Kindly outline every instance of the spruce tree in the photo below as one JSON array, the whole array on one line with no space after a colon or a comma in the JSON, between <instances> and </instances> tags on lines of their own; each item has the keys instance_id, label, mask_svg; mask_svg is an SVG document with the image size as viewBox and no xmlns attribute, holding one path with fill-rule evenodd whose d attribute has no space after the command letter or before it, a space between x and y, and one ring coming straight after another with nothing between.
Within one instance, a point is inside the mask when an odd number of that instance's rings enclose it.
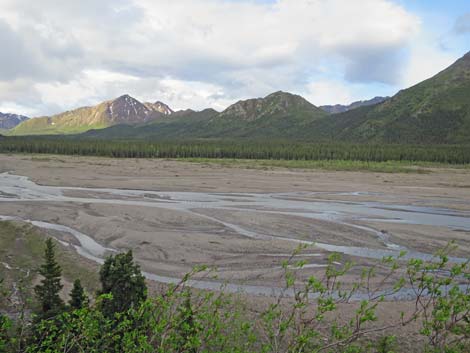
<instances>
[{"instance_id":1,"label":"spruce tree","mask_svg":"<svg viewBox=\"0 0 470 353\"><path fill-rule=\"evenodd\" d=\"M144 278L138 265L134 263L133 259L132 250L128 252L108 257L104 263L100 270L100 279L102 288L98 294L111 294L113 298L107 298L102 301L102 312L109 317L114 317L114 313L121 313L126 311L132 307L137 305L146 299L146 294L147 290Z\"/></svg>"},{"instance_id":2,"label":"spruce tree","mask_svg":"<svg viewBox=\"0 0 470 353\"><path fill-rule=\"evenodd\" d=\"M71 291L69 303L70 307L74 310L79 309L81 309L87 305L88 299L83 288L79 279L76 279L74 282L72 291Z\"/></svg>"},{"instance_id":3,"label":"spruce tree","mask_svg":"<svg viewBox=\"0 0 470 353\"><path fill-rule=\"evenodd\" d=\"M59 295L59 293L63 287L61 283L61 275L62 271L60 265L56 262L55 255L55 246L50 238L45 241L44 262L39 269L39 273L43 278L40 284L34 288L36 296L41 306L41 313L46 314L50 312L54 312L63 308L64 304Z\"/></svg>"}]
</instances>

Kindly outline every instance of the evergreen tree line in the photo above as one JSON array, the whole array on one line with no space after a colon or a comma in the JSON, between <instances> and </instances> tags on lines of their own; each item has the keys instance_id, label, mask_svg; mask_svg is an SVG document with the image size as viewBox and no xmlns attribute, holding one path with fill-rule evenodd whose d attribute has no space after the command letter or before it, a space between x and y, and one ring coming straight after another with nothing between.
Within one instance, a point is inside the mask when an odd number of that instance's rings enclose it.
<instances>
[{"instance_id":1,"label":"evergreen tree line","mask_svg":"<svg viewBox=\"0 0 470 353\"><path fill-rule=\"evenodd\" d=\"M147 289L145 284L145 280L141 273L138 265L134 264L132 252L130 251L126 253L108 257L102 266L100 272L100 281L102 289L96 295L108 295L100 302L100 308L106 316L112 317L117 313L124 312L133 306L138 304L146 298ZM67 305L61 298L60 293L63 287L61 283L62 271L60 266L55 259L55 246L51 238L46 240L44 254L44 262L40 267L38 271L42 278L41 283L34 287L35 295L40 308L36 313L38 319L47 319L55 316L65 310L70 309L74 310L81 309L89 304L89 299L84 290L79 279L75 279L70 295L70 299Z\"/></svg>"},{"instance_id":2,"label":"evergreen tree line","mask_svg":"<svg viewBox=\"0 0 470 353\"><path fill-rule=\"evenodd\" d=\"M0 142L0 153L38 153L93 156L101 156L121 158L218 158L241 159L294 160L345 160L379 162L388 161L412 161L435 162L455 164L465 164L470 163L470 145L386 145L364 144L330 143L300 143L281 141L173 141L169 142L135 141L90 140L66 139L62 137L1 137Z\"/></svg>"},{"instance_id":3,"label":"evergreen tree line","mask_svg":"<svg viewBox=\"0 0 470 353\"><path fill-rule=\"evenodd\" d=\"M403 266L403 252L398 258L386 257L378 264L362 269L360 276L350 290L344 286L341 280L355 265L348 261L339 266L340 254L331 254L323 278L310 277L299 286L296 274L305 262L283 261L285 292L293 292L290 298L282 294L266 303L254 312L247 310L244 302L222 292L191 291L187 286L193 276L207 268L197 268L178 283L153 296L148 296L144 278L130 251L108 257L99 271L101 288L92 299L86 294L79 279L75 280L69 301L65 303L60 295L62 289L60 264L56 260L54 242L50 238L45 243L44 260L38 271L43 280L34 288L36 308L31 320L12 319L0 312L0 352L35 353L41 352L98 353L110 352L139 353L225 352L236 353L252 352L275 353L387 353L400 352L400 340L411 333L416 342L401 347L415 352L432 353L466 353L470 351L470 263L449 264L450 246L439 252L433 262L411 259ZM407 286L407 280L416 296L415 307L402 312L400 318L393 322L379 323L377 314L386 297L395 294ZM349 303L354 294L367 288L365 298L354 304L351 317L344 316L339 305ZM398 275L402 277L388 289L381 287L387 280ZM401 327L406 329L406 336L394 336L393 330ZM303 249L299 247L290 260Z\"/></svg>"},{"instance_id":4,"label":"evergreen tree line","mask_svg":"<svg viewBox=\"0 0 470 353\"><path fill-rule=\"evenodd\" d=\"M72 289L69 294L70 300L66 303L60 295L63 288L62 279L62 269L55 257L55 246L51 238L45 241L44 262L38 269L38 273L42 278L41 282L34 287L35 301L34 309L30 325L24 324L16 329L24 330L29 328L28 334L21 342L14 336L7 340L7 331L11 328L5 316L0 315L0 352L57 352L54 348L62 343L55 338L61 331L71 327L71 322L79 317L81 312L90 308L90 298L83 287L79 278L75 279ZM144 278L138 265L134 263L132 252L128 252L108 257L100 269L99 275L101 290L96 293L96 310L101 316L116 325L118 317L132 308L140 305L147 298L147 289ZM108 347L108 351L119 352ZM69 352L77 352L77 349L73 349ZM75 334L78 328L74 327ZM99 320L94 323L99 325Z\"/></svg>"}]
</instances>

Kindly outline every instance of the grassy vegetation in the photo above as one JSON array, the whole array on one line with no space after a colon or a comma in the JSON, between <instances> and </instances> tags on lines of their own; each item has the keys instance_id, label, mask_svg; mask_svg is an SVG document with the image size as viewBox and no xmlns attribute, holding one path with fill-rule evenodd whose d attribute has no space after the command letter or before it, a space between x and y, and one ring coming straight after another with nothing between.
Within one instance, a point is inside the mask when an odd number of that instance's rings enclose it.
<instances>
[{"instance_id":1,"label":"grassy vegetation","mask_svg":"<svg viewBox=\"0 0 470 353\"><path fill-rule=\"evenodd\" d=\"M36 119L31 119L19 125L13 129L4 131L5 136L24 135L66 135L77 134L85 132L94 129L103 129L109 126L108 125L102 124L98 124L82 126L60 126L58 127L40 123L42 119L48 119L46 118L34 118Z\"/></svg>"},{"instance_id":2,"label":"grassy vegetation","mask_svg":"<svg viewBox=\"0 0 470 353\"><path fill-rule=\"evenodd\" d=\"M431 173L430 168L447 168L470 169L470 165L451 165L443 163L400 161L375 162L361 161L329 160L312 161L308 160L257 160L235 159L220 159L198 158L183 158L177 160L195 163L199 163L217 165L228 167L238 167L250 169L288 168L295 169L316 169L336 171L362 171L392 173Z\"/></svg>"},{"instance_id":3,"label":"grassy vegetation","mask_svg":"<svg viewBox=\"0 0 470 353\"><path fill-rule=\"evenodd\" d=\"M298 273L306 262L293 260L295 254L303 250L301 245L293 254L292 258L281 263L284 273L284 293L270 299L266 298L257 310L248 310L246 299L221 292L196 291L189 288L191 277L208 269L203 266L196 268L179 282L149 296L133 297L141 285L122 284L122 276L140 277L140 268L124 259L133 260L130 252L108 258L100 271L102 287L114 288L119 295L115 296L109 292L97 296L91 305L86 301L78 308L62 305L46 313L42 307L32 318L12 320L0 312L0 352L34 353L45 352L194 353L198 352L229 353L381 353L404 352L439 353L468 353L470 348L470 263L450 263L449 259L454 247L449 246L439 251L434 260L428 262L416 259L403 260L404 252L398 258L386 257L367 268L342 259L339 254L331 254L323 276L312 276L299 284ZM411 289L417 299L402 305L388 306L394 313L385 317L383 311L387 298L391 298L403 289ZM359 269L353 288L345 287L343 281L355 266ZM65 263L58 259L59 267Z\"/></svg>"},{"instance_id":4,"label":"grassy vegetation","mask_svg":"<svg viewBox=\"0 0 470 353\"><path fill-rule=\"evenodd\" d=\"M11 288L14 284L18 287L18 281L21 281L26 294L31 294L32 286L35 279L38 266L40 264L43 254L44 241L46 237L45 233L31 225L18 223L11 221L0 221L0 278L4 278L4 284L7 288ZM84 286L89 290L93 291L97 289L98 279L95 269L92 265L84 261L74 250L61 246L57 246L57 257L63 268L63 276L66 281L71 282L77 278L82 278Z\"/></svg>"},{"instance_id":5,"label":"grassy vegetation","mask_svg":"<svg viewBox=\"0 0 470 353\"><path fill-rule=\"evenodd\" d=\"M431 162L396 161L378 162L357 161L335 160L275 160L253 159L206 158L180 158L176 159L170 158L166 158L163 160L218 166L230 168L236 168L266 170L275 168L298 169L313 169L331 171L359 171L383 173L413 173L424 174L431 173L433 169L445 168L458 169L470 169L470 164L454 164ZM51 155L29 154L31 161L44 162L57 162L66 163L66 159L60 155ZM111 166L108 162L88 161L89 164L100 166Z\"/></svg>"}]
</instances>

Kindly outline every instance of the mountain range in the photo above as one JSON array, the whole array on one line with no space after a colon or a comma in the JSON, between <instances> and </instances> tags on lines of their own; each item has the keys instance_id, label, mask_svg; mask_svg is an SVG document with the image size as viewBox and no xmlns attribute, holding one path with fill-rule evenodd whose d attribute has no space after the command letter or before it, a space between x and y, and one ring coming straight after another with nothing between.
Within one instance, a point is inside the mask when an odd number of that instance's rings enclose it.
<instances>
[{"instance_id":1,"label":"mountain range","mask_svg":"<svg viewBox=\"0 0 470 353\"><path fill-rule=\"evenodd\" d=\"M334 115L334 119L325 120L314 128L322 132L322 137L328 139L333 138L337 139L366 142L419 143L470 143L470 52L469 52L450 66L433 77L407 89L401 91L392 97L379 104L357 108L340 114Z\"/></svg>"},{"instance_id":2,"label":"mountain range","mask_svg":"<svg viewBox=\"0 0 470 353\"><path fill-rule=\"evenodd\" d=\"M470 143L470 52L447 68L431 78L398 93L392 97L376 97L370 100L355 102L347 106L338 105L317 107L300 96L280 91L261 98L238 101L220 113L212 109L207 109L197 112L192 110L174 111L162 102L142 103L127 95L89 107L80 108L50 117L43 117L26 120L9 131L14 135L43 134L80 134L80 138L170 139L217 138L275 139L290 139L310 141L322 141L333 140L358 142L415 143Z\"/></svg>"},{"instance_id":3,"label":"mountain range","mask_svg":"<svg viewBox=\"0 0 470 353\"><path fill-rule=\"evenodd\" d=\"M325 105L319 107L330 114L335 114L344 112L364 106L374 105L382 102L386 100L391 97L384 97L378 96L368 100L363 100L354 102L348 105L343 105L339 104L333 105Z\"/></svg>"},{"instance_id":4,"label":"mountain range","mask_svg":"<svg viewBox=\"0 0 470 353\"><path fill-rule=\"evenodd\" d=\"M11 129L23 122L29 119L28 118L28 117L22 115L6 113L1 113L0 111L0 129Z\"/></svg>"},{"instance_id":5,"label":"mountain range","mask_svg":"<svg viewBox=\"0 0 470 353\"><path fill-rule=\"evenodd\" d=\"M89 107L83 107L56 115L49 117L40 117L28 120L17 126L12 130L12 134L17 135L64 134L68 134L84 132L93 129L100 129L119 124L140 124L171 115L174 112L165 104L160 102L152 103L142 103L128 95L124 95L112 100L103 102L95 106Z\"/></svg>"}]
</instances>

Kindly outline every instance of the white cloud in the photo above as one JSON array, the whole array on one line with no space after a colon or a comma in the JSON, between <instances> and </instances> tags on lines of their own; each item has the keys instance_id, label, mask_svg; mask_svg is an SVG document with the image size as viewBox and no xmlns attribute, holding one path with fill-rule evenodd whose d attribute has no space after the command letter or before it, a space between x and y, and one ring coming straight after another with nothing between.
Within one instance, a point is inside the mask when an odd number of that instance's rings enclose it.
<instances>
[{"instance_id":1,"label":"white cloud","mask_svg":"<svg viewBox=\"0 0 470 353\"><path fill-rule=\"evenodd\" d=\"M170 78L166 78L160 81L160 85L154 92L153 97L168 102L176 110L189 108L196 109L203 109L207 107L211 107L217 110L224 110L232 101L226 98L222 87L208 83L193 81L183 81Z\"/></svg>"},{"instance_id":2,"label":"white cloud","mask_svg":"<svg viewBox=\"0 0 470 353\"><path fill-rule=\"evenodd\" d=\"M431 45L416 45L411 49L409 59L405 66L405 69L401 83L402 88L407 88L433 76L453 63L457 58L450 53L443 51Z\"/></svg>"},{"instance_id":3,"label":"white cloud","mask_svg":"<svg viewBox=\"0 0 470 353\"><path fill-rule=\"evenodd\" d=\"M224 108L233 101L222 98L224 95L222 87L212 84L194 81L184 81L173 79L168 77L157 80L140 78L131 75L103 70L85 70L79 78L68 83L53 82L39 83L34 86L35 91L40 95L42 101L49 106L57 104L57 112L72 109L78 106L93 105L103 100L117 97L125 93L129 94L140 100L153 102L159 100L166 102L174 109L185 109L189 107L196 109L202 109L208 107L212 107L219 110Z\"/></svg>"},{"instance_id":4,"label":"white cloud","mask_svg":"<svg viewBox=\"0 0 470 353\"><path fill-rule=\"evenodd\" d=\"M140 79L129 75L103 70L94 70L88 69L83 71L78 78L66 83L56 82L37 83L34 86L39 93L43 102L47 105L57 104L59 111L72 109L80 106L93 105L108 96L121 95L126 89L128 85Z\"/></svg>"},{"instance_id":5,"label":"white cloud","mask_svg":"<svg viewBox=\"0 0 470 353\"><path fill-rule=\"evenodd\" d=\"M274 71L278 66L293 65L300 73L306 66L311 67L326 55L336 55L349 58L352 48L360 47L365 52L371 50L375 53L381 50L389 53L389 48L396 48L407 44L409 36L419 28L419 20L413 15L408 13L402 8L386 0L365 0L359 5L355 2L343 0L281 0L272 5L243 2L229 2L210 0L153 1L149 0L134 0L143 10L143 20L136 29L142 38L151 37L156 45L145 53L176 72L181 72L180 65L190 65L201 60L216 64L209 68L201 70L200 75L210 70L223 71L245 68L263 68ZM196 64L196 71L187 70L194 75L198 75Z\"/></svg>"},{"instance_id":6,"label":"white cloud","mask_svg":"<svg viewBox=\"0 0 470 353\"><path fill-rule=\"evenodd\" d=\"M238 99L265 95L280 89L300 93L305 92L315 105L363 98L353 92L354 84L376 82L393 85L402 80L403 73L411 74L412 82L447 61L438 59L426 69L418 66L419 54L413 52L410 69L403 65L402 52L415 44L411 42L422 26L419 18L391 0L364 0L359 3L348 0L280 0L272 2L209 0L69 0L65 2L57 0L0 0L0 20L6 24L11 35L20 45L17 49L21 70L8 69L14 61L10 60L3 75L0 66L0 104L11 101L19 106L31 106L39 114L91 104L126 93L144 100L165 100L175 108L200 108L211 106L219 110ZM16 98L1 88L6 85L15 86ZM23 103L26 94L34 97L34 104ZM28 84L18 86L18 80Z\"/></svg>"},{"instance_id":7,"label":"white cloud","mask_svg":"<svg viewBox=\"0 0 470 353\"><path fill-rule=\"evenodd\" d=\"M30 117L30 116L34 116L36 112L37 111L33 108L27 107L29 106L20 105L14 102L2 102L2 104L0 104L0 112L21 112L21 114Z\"/></svg>"},{"instance_id":8,"label":"white cloud","mask_svg":"<svg viewBox=\"0 0 470 353\"><path fill-rule=\"evenodd\" d=\"M315 104L321 105L336 104L348 104L358 99L351 90L342 82L323 80L325 81L318 81L310 83L305 94L305 98L311 102Z\"/></svg>"}]
</instances>

